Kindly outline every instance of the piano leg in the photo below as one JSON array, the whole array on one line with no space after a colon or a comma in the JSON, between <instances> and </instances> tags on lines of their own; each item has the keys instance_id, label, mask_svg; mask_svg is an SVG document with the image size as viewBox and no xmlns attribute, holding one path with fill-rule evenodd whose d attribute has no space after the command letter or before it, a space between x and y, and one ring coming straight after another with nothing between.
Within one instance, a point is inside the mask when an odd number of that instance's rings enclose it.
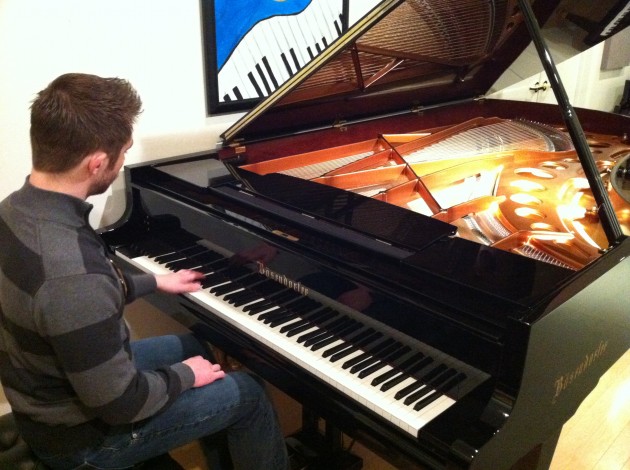
<instances>
[{"instance_id":1,"label":"piano leg","mask_svg":"<svg viewBox=\"0 0 630 470\"><path fill-rule=\"evenodd\" d=\"M550 466L560 435L562 429L559 429L556 433L552 434L546 441L533 448L514 465L511 470L548 470Z\"/></svg>"},{"instance_id":2,"label":"piano leg","mask_svg":"<svg viewBox=\"0 0 630 470\"><path fill-rule=\"evenodd\" d=\"M302 464L304 468L323 469L360 470L363 466L363 460L343 447L343 437L342 432L328 421L324 422L324 433L320 428L320 419L317 414L302 406L302 429L286 439L292 463Z\"/></svg>"}]
</instances>

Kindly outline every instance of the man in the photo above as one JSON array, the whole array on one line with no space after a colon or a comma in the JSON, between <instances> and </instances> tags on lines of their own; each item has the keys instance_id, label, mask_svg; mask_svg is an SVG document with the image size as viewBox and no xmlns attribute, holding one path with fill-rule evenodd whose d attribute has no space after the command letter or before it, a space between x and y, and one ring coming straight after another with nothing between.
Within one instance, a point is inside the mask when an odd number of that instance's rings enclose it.
<instances>
[{"instance_id":1,"label":"man","mask_svg":"<svg viewBox=\"0 0 630 470\"><path fill-rule=\"evenodd\" d=\"M258 381L246 373L226 373L206 358L205 349L192 335L156 337L131 343L123 318L124 304L156 289L175 294L199 290L201 273L186 270L159 276L133 273L121 274L110 261L102 241L87 222L91 206L85 199L105 191L116 178L132 141L133 124L141 111L141 100L129 83L121 79L82 74L67 74L59 77L38 94L31 107L31 138L33 170L23 186L0 204L0 378L22 435L33 450L49 467L63 469L83 468L116 469L129 467L196 439L225 430L234 468L271 470L287 468L286 447L272 407Z\"/></svg>"}]
</instances>

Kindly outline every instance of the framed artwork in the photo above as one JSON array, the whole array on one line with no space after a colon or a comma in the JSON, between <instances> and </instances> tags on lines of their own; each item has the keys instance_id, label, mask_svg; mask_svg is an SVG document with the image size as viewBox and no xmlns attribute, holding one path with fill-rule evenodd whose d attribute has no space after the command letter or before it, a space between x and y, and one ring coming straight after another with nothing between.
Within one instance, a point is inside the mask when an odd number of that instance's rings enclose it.
<instances>
[{"instance_id":1,"label":"framed artwork","mask_svg":"<svg viewBox=\"0 0 630 470\"><path fill-rule=\"evenodd\" d=\"M348 29L349 0L201 0L201 6L207 113L214 114L247 110L273 92Z\"/></svg>"}]
</instances>

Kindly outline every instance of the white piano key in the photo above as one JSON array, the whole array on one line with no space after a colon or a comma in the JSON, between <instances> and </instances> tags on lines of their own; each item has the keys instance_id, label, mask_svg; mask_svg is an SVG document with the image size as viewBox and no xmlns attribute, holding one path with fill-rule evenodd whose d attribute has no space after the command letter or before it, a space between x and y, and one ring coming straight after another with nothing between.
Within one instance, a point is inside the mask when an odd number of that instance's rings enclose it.
<instances>
[{"instance_id":1,"label":"white piano key","mask_svg":"<svg viewBox=\"0 0 630 470\"><path fill-rule=\"evenodd\" d=\"M242 54L239 54L232 58L229 63L233 66L234 74L230 79L225 79L229 84L233 86L236 84L245 99L249 99L258 98L258 95L255 89L247 77L247 72L248 74L250 63L244 63L244 58ZM225 77L219 77L223 80ZM249 54L246 58L250 58Z\"/></svg>"},{"instance_id":2,"label":"white piano key","mask_svg":"<svg viewBox=\"0 0 630 470\"><path fill-rule=\"evenodd\" d=\"M335 37L333 24L334 18L328 17L319 2L313 2L312 6L314 10L314 18L318 26L319 35L321 44L324 48L332 43ZM325 38L326 44L322 43L322 38Z\"/></svg>"},{"instance_id":3,"label":"white piano key","mask_svg":"<svg viewBox=\"0 0 630 470\"><path fill-rule=\"evenodd\" d=\"M300 68L304 67L311 60L310 56L306 52L309 43L307 39L307 35L300 30L301 25L296 21L287 22L288 27L284 30L293 37L293 48L294 52L297 57L300 64Z\"/></svg>"},{"instance_id":4,"label":"white piano key","mask_svg":"<svg viewBox=\"0 0 630 470\"><path fill-rule=\"evenodd\" d=\"M271 22L264 22L261 26L261 34L259 38L261 50L266 51L265 55L272 69L274 77L278 85L274 87L274 91L283 83L290 78L290 77L280 56L279 51L283 50L276 36L276 34L270 25Z\"/></svg>"}]
</instances>

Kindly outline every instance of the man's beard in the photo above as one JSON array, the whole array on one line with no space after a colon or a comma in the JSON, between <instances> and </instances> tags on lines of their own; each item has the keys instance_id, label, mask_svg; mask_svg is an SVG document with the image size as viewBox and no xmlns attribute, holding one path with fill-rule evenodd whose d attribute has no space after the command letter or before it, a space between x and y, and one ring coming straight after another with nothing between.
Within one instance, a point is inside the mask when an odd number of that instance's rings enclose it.
<instances>
[{"instance_id":1,"label":"man's beard","mask_svg":"<svg viewBox=\"0 0 630 470\"><path fill-rule=\"evenodd\" d=\"M111 186L117 177L117 173L114 172L106 174L102 179L92 184L90 188L88 196L92 196L102 194Z\"/></svg>"}]
</instances>

